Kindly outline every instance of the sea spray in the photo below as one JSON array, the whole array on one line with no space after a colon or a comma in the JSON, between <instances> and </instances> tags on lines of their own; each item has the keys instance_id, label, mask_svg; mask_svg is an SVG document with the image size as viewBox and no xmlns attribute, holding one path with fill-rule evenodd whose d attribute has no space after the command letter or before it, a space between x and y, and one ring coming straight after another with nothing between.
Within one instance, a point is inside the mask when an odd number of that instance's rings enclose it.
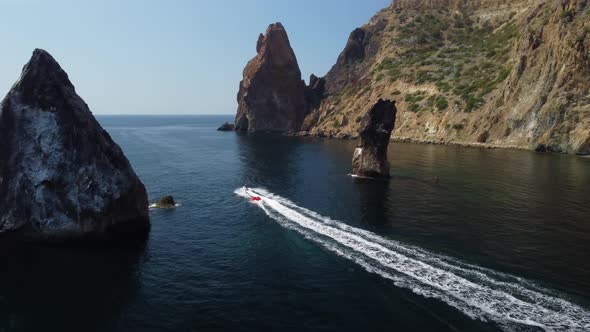
<instances>
[{"instance_id":1,"label":"sea spray","mask_svg":"<svg viewBox=\"0 0 590 332\"><path fill-rule=\"evenodd\" d=\"M261 196L261 201L255 203L271 218L284 227L296 231L322 247L354 262L369 272L377 274L392 281L396 286L409 289L415 293L425 297L436 298L459 310L470 317L484 321L491 321L508 330L519 328L533 327L556 331L581 331L590 330L590 312L581 307L562 298L553 291L540 287L525 279L466 263L454 258L438 254L383 237L371 232L350 226L299 206L291 201L260 188L251 189L241 188L234 192L243 197Z\"/></svg>"}]
</instances>

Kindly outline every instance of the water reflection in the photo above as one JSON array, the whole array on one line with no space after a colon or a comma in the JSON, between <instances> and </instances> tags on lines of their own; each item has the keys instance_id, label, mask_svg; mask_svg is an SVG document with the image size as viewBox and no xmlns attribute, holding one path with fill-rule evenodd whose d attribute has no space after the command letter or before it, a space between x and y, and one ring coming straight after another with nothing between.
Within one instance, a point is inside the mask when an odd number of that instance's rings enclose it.
<instances>
[{"instance_id":1,"label":"water reflection","mask_svg":"<svg viewBox=\"0 0 590 332\"><path fill-rule=\"evenodd\" d=\"M390 184L388 180L354 179L354 187L358 192L360 204L359 206L361 213L361 221L362 223L371 227L382 227L387 225L395 219L395 216L389 208L389 188Z\"/></svg>"},{"instance_id":2,"label":"water reflection","mask_svg":"<svg viewBox=\"0 0 590 332\"><path fill-rule=\"evenodd\" d=\"M243 165L241 168L243 183L253 187L266 187L270 188L275 187L280 183L282 187L286 184L292 186L295 184L292 176L300 171L296 161L298 158L297 151L301 146L296 139L276 134L248 133L236 133L236 140L239 147L239 154L240 160Z\"/></svg>"}]
</instances>

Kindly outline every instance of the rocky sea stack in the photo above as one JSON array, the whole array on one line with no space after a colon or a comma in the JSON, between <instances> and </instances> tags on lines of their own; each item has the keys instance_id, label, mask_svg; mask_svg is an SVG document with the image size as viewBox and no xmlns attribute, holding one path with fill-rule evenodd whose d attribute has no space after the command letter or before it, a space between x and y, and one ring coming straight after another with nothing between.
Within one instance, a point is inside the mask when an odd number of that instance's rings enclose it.
<instances>
[{"instance_id":1,"label":"rocky sea stack","mask_svg":"<svg viewBox=\"0 0 590 332\"><path fill-rule=\"evenodd\" d=\"M395 125L396 116L397 110L394 101L379 99L372 107L362 120L359 134L360 138L360 145L355 149L352 162L353 168L353 174L362 177L385 178L389 178L389 164L387 158L387 150L391 135Z\"/></svg>"},{"instance_id":2,"label":"rocky sea stack","mask_svg":"<svg viewBox=\"0 0 590 332\"><path fill-rule=\"evenodd\" d=\"M240 83L238 98L238 108L235 125L237 131L271 131L275 132L298 131L306 114L305 96L306 85L301 78L301 74L295 54L292 49L286 32L281 23L274 23L269 26L264 35L260 34L256 47L257 55L249 61L243 72L243 79Z\"/></svg>"},{"instance_id":3,"label":"rocky sea stack","mask_svg":"<svg viewBox=\"0 0 590 332\"><path fill-rule=\"evenodd\" d=\"M120 148L99 124L84 101L77 94L67 75L50 54L43 50L36 49L31 59L25 66L20 77L0 105L0 237L14 239L40 241L120 240L145 238L150 228L146 190Z\"/></svg>"}]
</instances>

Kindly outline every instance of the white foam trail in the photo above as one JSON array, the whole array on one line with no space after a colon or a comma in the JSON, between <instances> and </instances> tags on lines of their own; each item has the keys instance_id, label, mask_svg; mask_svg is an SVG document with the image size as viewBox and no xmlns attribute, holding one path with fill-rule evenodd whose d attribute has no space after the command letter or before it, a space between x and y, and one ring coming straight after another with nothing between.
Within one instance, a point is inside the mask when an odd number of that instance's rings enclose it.
<instances>
[{"instance_id":1,"label":"white foam trail","mask_svg":"<svg viewBox=\"0 0 590 332\"><path fill-rule=\"evenodd\" d=\"M157 204L155 203L151 204L147 207L150 209L158 209ZM182 205L181 203L177 203L173 206L176 207L178 207Z\"/></svg>"},{"instance_id":2,"label":"white foam trail","mask_svg":"<svg viewBox=\"0 0 590 332\"><path fill-rule=\"evenodd\" d=\"M434 253L385 238L371 232L353 227L301 207L286 199L259 188L251 189L239 188L234 193L243 197L261 196L261 200L254 203L282 226L296 231L327 249L358 264L368 271L393 281L396 286L411 289L414 293L427 297L437 298L456 308L471 318L494 322L507 330L518 328L535 327L550 331L590 331L590 312L583 308L560 297L550 290L544 289L525 279L465 263L453 258Z\"/></svg>"}]
</instances>

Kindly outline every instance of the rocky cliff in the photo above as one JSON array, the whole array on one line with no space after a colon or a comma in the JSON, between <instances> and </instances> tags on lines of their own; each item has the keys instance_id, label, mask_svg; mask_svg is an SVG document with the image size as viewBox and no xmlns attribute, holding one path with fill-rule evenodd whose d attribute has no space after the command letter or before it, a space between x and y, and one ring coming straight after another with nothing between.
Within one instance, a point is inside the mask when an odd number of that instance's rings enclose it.
<instances>
[{"instance_id":1,"label":"rocky cliff","mask_svg":"<svg viewBox=\"0 0 590 332\"><path fill-rule=\"evenodd\" d=\"M353 31L337 62L325 77L325 90L320 103L305 119L302 129L314 135L340 137L357 136L366 106L381 98L393 98L398 100L397 126L393 134L394 139L441 143L474 144L531 149L538 148L552 151L590 154L590 0L394 0L389 7L378 12L367 24Z\"/></svg>"},{"instance_id":2,"label":"rocky cliff","mask_svg":"<svg viewBox=\"0 0 590 332\"><path fill-rule=\"evenodd\" d=\"M301 78L301 74L295 54L291 48L287 34L281 23L270 24L264 35L260 34L256 47L257 55L249 61L243 72L243 79L240 83L238 98L238 108L235 125L237 131L290 131L299 129L307 111L306 103L306 86ZM307 98L315 98L311 93Z\"/></svg>"},{"instance_id":3,"label":"rocky cliff","mask_svg":"<svg viewBox=\"0 0 590 332\"><path fill-rule=\"evenodd\" d=\"M22 239L51 241L96 239L101 240L125 240L146 235L149 229L148 203L145 187L136 175L120 148L94 118L87 105L77 94L67 75L53 58L47 52L37 49L30 60L25 66L20 77L0 105L0 236Z\"/></svg>"}]
</instances>

